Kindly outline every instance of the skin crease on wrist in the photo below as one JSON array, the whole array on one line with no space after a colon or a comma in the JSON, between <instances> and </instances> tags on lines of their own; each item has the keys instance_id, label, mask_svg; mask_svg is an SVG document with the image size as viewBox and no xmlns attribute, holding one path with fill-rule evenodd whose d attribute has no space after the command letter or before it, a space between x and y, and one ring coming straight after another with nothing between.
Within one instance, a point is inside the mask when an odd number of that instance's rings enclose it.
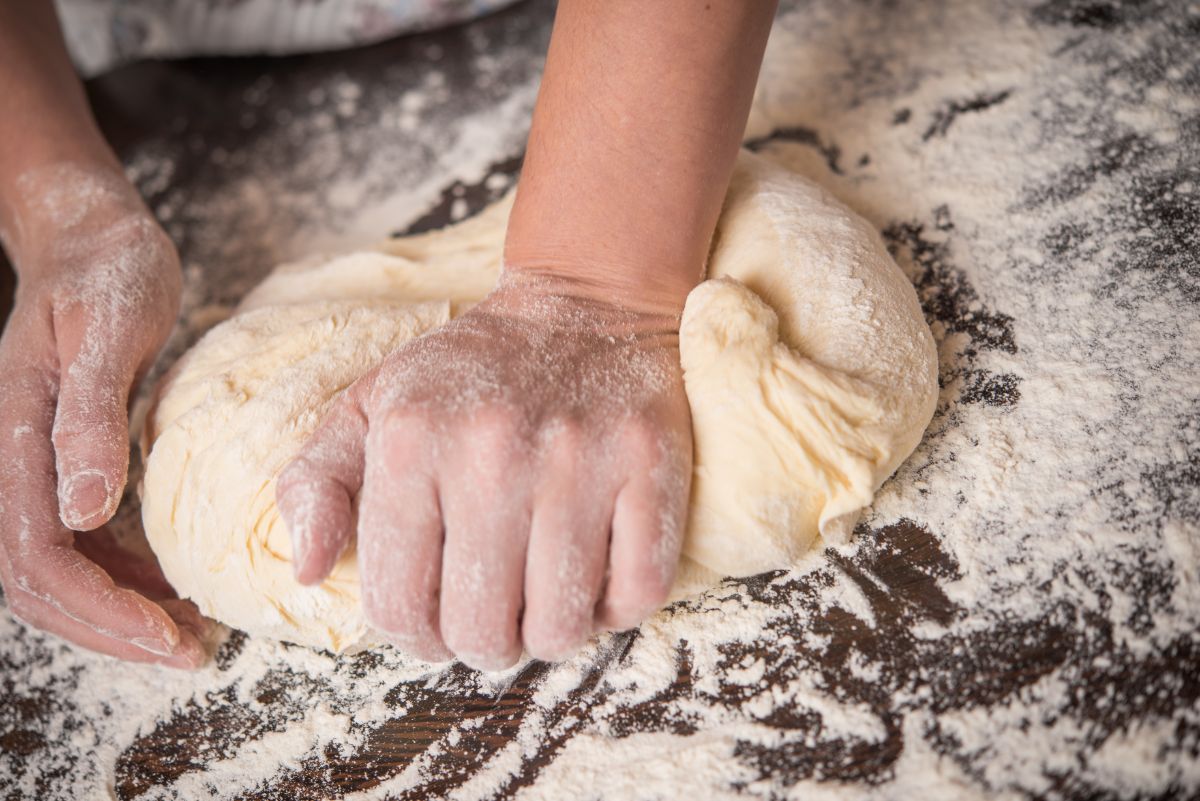
<instances>
[{"instance_id":1,"label":"skin crease on wrist","mask_svg":"<svg viewBox=\"0 0 1200 801\"><path fill-rule=\"evenodd\" d=\"M661 605L669 592L685 523L691 468L690 418L679 366L678 317L687 293L698 282L740 140L774 9L771 2L664 0L653 5L605 0L562 0L558 12L506 244L504 276L496 290L461 318L403 347L347 391L277 483L277 503L293 537L297 577L304 583L320 582L355 535L366 617L383 636L417 656L438 660L454 655L476 668L499 669L515 663L523 647L533 656L550 660L568 655L596 630L630 628Z\"/></svg>"},{"instance_id":2,"label":"skin crease on wrist","mask_svg":"<svg viewBox=\"0 0 1200 801\"><path fill-rule=\"evenodd\" d=\"M10 611L28 622L88 648L125 659L183 667L197 666L206 656L200 640L208 626L191 604L177 600L156 566L122 551L103 525L114 513L125 483L128 460L127 403L132 389L154 358L177 314L181 275L173 245L147 211L96 128L64 48L51 2L0 4L0 194L0 231L19 278L15 303L0 342L0 462L0 577Z\"/></svg>"}]
</instances>

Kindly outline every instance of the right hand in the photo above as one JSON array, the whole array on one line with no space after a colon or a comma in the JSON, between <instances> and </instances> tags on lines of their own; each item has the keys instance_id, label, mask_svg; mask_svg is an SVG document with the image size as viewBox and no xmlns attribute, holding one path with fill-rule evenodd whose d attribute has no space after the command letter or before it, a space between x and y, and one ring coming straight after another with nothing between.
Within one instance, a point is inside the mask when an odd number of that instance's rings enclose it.
<instances>
[{"instance_id":1,"label":"right hand","mask_svg":"<svg viewBox=\"0 0 1200 801\"><path fill-rule=\"evenodd\" d=\"M126 482L129 456L128 405L131 390L150 367L178 315L181 275L176 249L122 175L114 169L59 164L25 173L14 186L22 212L5 242L20 278L14 307L0 342L0 579L10 611L27 622L90 649L133 661L194 668L206 659L200 640L206 624L192 605L173 599L156 565L114 548L101 527L114 515Z\"/></svg>"},{"instance_id":2,"label":"right hand","mask_svg":"<svg viewBox=\"0 0 1200 801\"><path fill-rule=\"evenodd\" d=\"M610 299L614 292L558 275L524 276L510 264L496 289L461 317L401 347L346 391L277 482L277 503L293 539L297 580L310 585L322 581L356 534L364 613L376 632L416 657L438 662L452 654L474 668L499 671L516 663L524 647L535 659L558 660L570 656L598 629L631 629L666 602L679 557L691 475L692 435L678 348L678 318L683 295L654 303L644 294L637 308Z\"/></svg>"}]
</instances>

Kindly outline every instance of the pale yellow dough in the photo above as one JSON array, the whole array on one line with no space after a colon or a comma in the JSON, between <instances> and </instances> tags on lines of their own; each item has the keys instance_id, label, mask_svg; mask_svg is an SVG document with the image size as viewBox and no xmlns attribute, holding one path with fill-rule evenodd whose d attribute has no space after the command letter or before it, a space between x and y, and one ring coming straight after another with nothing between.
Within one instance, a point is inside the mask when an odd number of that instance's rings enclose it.
<instances>
[{"instance_id":1,"label":"pale yellow dough","mask_svg":"<svg viewBox=\"0 0 1200 801\"><path fill-rule=\"evenodd\" d=\"M727 575L745 575L789 565L817 541L843 540L880 485L915 448L932 415L937 397L936 350L913 289L870 225L814 184L748 153L739 158L709 259L709 278L688 297L681 326L681 357L695 433L695 467L688 529L674 598L696 591ZM361 612L355 552L351 548L322 585L302 588L291 576L289 539L274 502L274 478L317 425L337 394L403 342L447 321L483 297L497 280L509 203L502 202L469 221L434 233L384 242L370 251L282 266L247 296L234 317L211 331L176 364L160 385L143 436L149 451L143 487L143 517L147 535L171 583L206 614L252 634L335 650L373 642Z\"/></svg>"}]
</instances>

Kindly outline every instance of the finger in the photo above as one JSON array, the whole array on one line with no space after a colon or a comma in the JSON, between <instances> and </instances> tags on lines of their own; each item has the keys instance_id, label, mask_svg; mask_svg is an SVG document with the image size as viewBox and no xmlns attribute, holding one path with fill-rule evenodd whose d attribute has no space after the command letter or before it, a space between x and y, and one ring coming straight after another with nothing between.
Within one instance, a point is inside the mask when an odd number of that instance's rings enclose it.
<instances>
[{"instance_id":1,"label":"finger","mask_svg":"<svg viewBox=\"0 0 1200 801\"><path fill-rule=\"evenodd\" d=\"M423 419L415 415L390 414L380 425L374 427L369 437L358 529L358 560L363 589L363 610L370 624L401 650L427 661L442 661L451 658L438 630L438 594L441 582L442 519L431 471L430 447L432 440Z\"/></svg>"},{"instance_id":2,"label":"finger","mask_svg":"<svg viewBox=\"0 0 1200 801\"><path fill-rule=\"evenodd\" d=\"M139 338L131 323L112 323L91 314L80 323L77 315L55 320L55 333L61 369L58 399L52 434L58 475L57 492L60 518L66 527L77 530L91 530L108 521L116 511L127 479L129 456L127 403L132 382L145 357L141 349L115 346L115 342L133 342ZM116 329L125 329L124 336Z\"/></svg>"},{"instance_id":3,"label":"finger","mask_svg":"<svg viewBox=\"0 0 1200 801\"><path fill-rule=\"evenodd\" d=\"M155 664L182 669L194 669L202 665L207 659L207 653L200 639L195 632L184 626L179 626L180 634L178 643L171 654L159 654L133 643L110 637L85 624L63 619L58 609L18 590L8 594L7 598L10 609L15 616L34 627L56 635L86 649L128 661Z\"/></svg>"},{"instance_id":4,"label":"finger","mask_svg":"<svg viewBox=\"0 0 1200 801\"><path fill-rule=\"evenodd\" d=\"M281 472L276 483L276 502L292 541L294 574L300 583L308 585L319 583L329 574L351 540L355 529L355 501L363 481L363 457L367 423L361 402L367 384L360 380L346 391L333 405L323 421L298 454Z\"/></svg>"},{"instance_id":5,"label":"finger","mask_svg":"<svg viewBox=\"0 0 1200 801\"><path fill-rule=\"evenodd\" d=\"M136 555L119 544L107 527L102 527L86 534L77 533L74 539L75 549L88 559L95 563L111 577L117 585L133 589L148 598L159 601L178 597L174 589L167 580L156 560Z\"/></svg>"},{"instance_id":6,"label":"finger","mask_svg":"<svg viewBox=\"0 0 1200 801\"><path fill-rule=\"evenodd\" d=\"M132 591L119 588L105 572L73 549L74 535L60 523L56 501L56 476L49 436L54 416L54 380L49 374L24 364L13 368L0 396L0 575L13 609L39 626L89 647L124 656L141 650L140 659L154 661L168 660L191 648L169 616L160 607Z\"/></svg>"},{"instance_id":7,"label":"finger","mask_svg":"<svg viewBox=\"0 0 1200 801\"><path fill-rule=\"evenodd\" d=\"M558 660L573 654L592 634L595 608L601 591L606 564L614 494L597 485L596 476L583 465L585 444L575 432L567 431L557 435L543 467L544 482L536 497L526 564L524 587L524 608L521 624L522 639L529 654L543 660Z\"/></svg>"},{"instance_id":8,"label":"finger","mask_svg":"<svg viewBox=\"0 0 1200 801\"><path fill-rule=\"evenodd\" d=\"M118 587L107 574L72 548L58 543L43 543L20 552L10 561L11 583L15 588L74 622L83 625L107 637L137 644L144 649L163 656L172 654L179 640L178 631L169 616L157 605L132 590Z\"/></svg>"},{"instance_id":9,"label":"finger","mask_svg":"<svg viewBox=\"0 0 1200 801\"><path fill-rule=\"evenodd\" d=\"M690 476L690 459L683 450L675 445L668 433L636 426L624 432L623 451L630 475L617 497L614 507L609 558L609 573L604 597L597 611L597 625L617 631L632 628L663 605L668 597L677 565L685 522Z\"/></svg>"},{"instance_id":10,"label":"finger","mask_svg":"<svg viewBox=\"0 0 1200 801\"><path fill-rule=\"evenodd\" d=\"M523 593L523 571L530 524L530 473L519 450L517 428L506 414L489 412L462 432L452 451L456 456L440 466L439 483L445 532L444 537L439 623L443 641L463 663L481 670L499 670L513 665L520 656L519 620Z\"/></svg>"}]
</instances>

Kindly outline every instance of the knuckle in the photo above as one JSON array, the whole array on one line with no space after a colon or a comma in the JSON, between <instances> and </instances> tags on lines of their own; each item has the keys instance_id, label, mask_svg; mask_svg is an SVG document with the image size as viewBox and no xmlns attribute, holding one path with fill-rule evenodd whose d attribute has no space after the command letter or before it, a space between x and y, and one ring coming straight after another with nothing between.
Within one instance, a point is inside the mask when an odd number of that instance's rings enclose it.
<instances>
[{"instance_id":1,"label":"knuckle","mask_svg":"<svg viewBox=\"0 0 1200 801\"><path fill-rule=\"evenodd\" d=\"M139 214L130 217L113 230L117 240L115 249L120 252L125 260L120 267L115 262L109 269L114 278L113 289L127 297L131 296L148 302L149 307L153 308L169 295L179 282L179 257L173 242L159 224L151 217ZM122 267L131 261L140 269L132 271Z\"/></svg>"},{"instance_id":2,"label":"knuckle","mask_svg":"<svg viewBox=\"0 0 1200 801\"><path fill-rule=\"evenodd\" d=\"M493 402L481 406L470 414L466 422L473 439L495 446L509 443L520 428L521 416L517 409L508 404Z\"/></svg>"},{"instance_id":3,"label":"knuckle","mask_svg":"<svg viewBox=\"0 0 1200 801\"><path fill-rule=\"evenodd\" d=\"M431 414L429 409L425 405L409 399L401 399L394 402L381 413L380 417L384 430L390 434L401 434L413 428L421 428L428 424Z\"/></svg>"},{"instance_id":4,"label":"knuckle","mask_svg":"<svg viewBox=\"0 0 1200 801\"><path fill-rule=\"evenodd\" d=\"M355 401L373 416L381 416L392 410L409 406L414 407L430 393L430 382L421 380L421 373L412 363L411 348L417 340L408 343L390 355L376 368L359 379L346 393L347 397Z\"/></svg>"},{"instance_id":5,"label":"knuckle","mask_svg":"<svg viewBox=\"0 0 1200 801\"><path fill-rule=\"evenodd\" d=\"M465 460L463 468L473 480L495 488L505 488L508 493L520 493L517 488L527 476L525 469L533 458L534 451L527 439L527 431L518 412L505 405L498 405L477 410L458 425L453 447L458 450L457 458Z\"/></svg>"},{"instance_id":6,"label":"knuckle","mask_svg":"<svg viewBox=\"0 0 1200 801\"><path fill-rule=\"evenodd\" d=\"M657 464L666 457L667 443L662 430L654 421L643 415L636 415L624 421L621 427L619 436L623 452L634 462L648 464Z\"/></svg>"},{"instance_id":7,"label":"knuckle","mask_svg":"<svg viewBox=\"0 0 1200 801\"><path fill-rule=\"evenodd\" d=\"M374 392L381 367L377 366L368 371L357 379L338 397L337 402L351 405L360 414L365 416L367 410L373 408L371 404L374 398Z\"/></svg>"},{"instance_id":8,"label":"knuckle","mask_svg":"<svg viewBox=\"0 0 1200 801\"><path fill-rule=\"evenodd\" d=\"M368 451L378 455L378 464L395 477L409 476L424 463L429 455L428 445L433 426L426 411L412 407L406 406L388 412L378 424L369 429Z\"/></svg>"},{"instance_id":9,"label":"knuckle","mask_svg":"<svg viewBox=\"0 0 1200 801\"><path fill-rule=\"evenodd\" d=\"M380 438L383 444L390 449L403 449L422 441L432 428L431 412L424 407L414 404L404 403L389 409L382 417L380 425Z\"/></svg>"},{"instance_id":10,"label":"knuckle","mask_svg":"<svg viewBox=\"0 0 1200 801\"><path fill-rule=\"evenodd\" d=\"M61 384L63 399L76 413L100 417L111 416L117 409L124 413L124 402L137 367L144 361L145 347L125 336L117 326L112 330L103 331L93 330L87 331L78 343L78 349L64 369ZM59 343L70 349L72 343Z\"/></svg>"},{"instance_id":11,"label":"knuckle","mask_svg":"<svg viewBox=\"0 0 1200 801\"><path fill-rule=\"evenodd\" d=\"M571 460L584 454L588 440L588 432L582 421L575 417L560 417L551 421L544 426L542 432L543 447L561 460Z\"/></svg>"},{"instance_id":12,"label":"knuckle","mask_svg":"<svg viewBox=\"0 0 1200 801\"><path fill-rule=\"evenodd\" d=\"M56 448L68 447L81 438L105 447L125 439L125 423L122 402L109 396L115 393L110 390L97 392L95 398L87 403L73 402L65 397L60 404L51 431L51 440ZM117 409L121 410L119 418Z\"/></svg>"}]
</instances>

